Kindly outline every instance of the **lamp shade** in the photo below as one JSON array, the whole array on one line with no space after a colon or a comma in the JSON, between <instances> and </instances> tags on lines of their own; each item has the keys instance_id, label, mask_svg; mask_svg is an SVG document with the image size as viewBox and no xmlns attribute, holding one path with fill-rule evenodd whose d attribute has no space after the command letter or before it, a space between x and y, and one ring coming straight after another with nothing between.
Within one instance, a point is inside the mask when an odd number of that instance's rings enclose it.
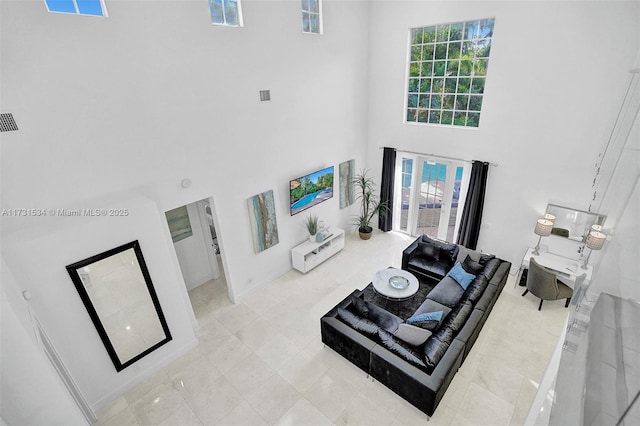
<instances>
[{"instance_id":1,"label":"lamp shade","mask_svg":"<svg viewBox=\"0 0 640 426\"><path fill-rule=\"evenodd\" d=\"M606 239L606 235L600 232L596 231L591 231L588 236L586 244L589 249L594 250L600 250L603 246Z\"/></svg>"},{"instance_id":2,"label":"lamp shade","mask_svg":"<svg viewBox=\"0 0 640 426\"><path fill-rule=\"evenodd\" d=\"M545 213L544 219L549 221L553 224L555 223L556 217L555 215L547 213L546 215Z\"/></svg>"},{"instance_id":3,"label":"lamp shade","mask_svg":"<svg viewBox=\"0 0 640 426\"><path fill-rule=\"evenodd\" d=\"M543 219L539 219L536 224L534 231L535 234L544 237L549 236L553 227L553 222L549 220Z\"/></svg>"}]
</instances>

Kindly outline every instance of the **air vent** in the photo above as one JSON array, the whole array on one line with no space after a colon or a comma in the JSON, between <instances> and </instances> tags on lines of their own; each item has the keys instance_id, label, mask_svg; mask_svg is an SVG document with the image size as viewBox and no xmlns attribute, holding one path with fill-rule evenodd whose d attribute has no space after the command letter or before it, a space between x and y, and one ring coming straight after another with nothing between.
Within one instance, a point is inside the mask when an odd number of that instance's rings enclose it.
<instances>
[{"instance_id":1,"label":"air vent","mask_svg":"<svg viewBox=\"0 0 640 426\"><path fill-rule=\"evenodd\" d=\"M266 102L271 101L270 90L260 90L259 92L260 98L260 102Z\"/></svg>"},{"instance_id":2,"label":"air vent","mask_svg":"<svg viewBox=\"0 0 640 426\"><path fill-rule=\"evenodd\" d=\"M17 125L11 113L1 113L0 116L0 132L17 131L18 129Z\"/></svg>"}]
</instances>

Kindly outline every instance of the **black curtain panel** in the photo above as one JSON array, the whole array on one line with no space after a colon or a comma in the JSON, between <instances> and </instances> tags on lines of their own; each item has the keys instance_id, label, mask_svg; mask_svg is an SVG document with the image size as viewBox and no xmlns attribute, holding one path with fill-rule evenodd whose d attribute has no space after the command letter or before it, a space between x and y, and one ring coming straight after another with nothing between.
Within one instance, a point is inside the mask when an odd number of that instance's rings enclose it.
<instances>
[{"instance_id":1,"label":"black curtain panel","mask_svg":"<svg viewBox=\"0 0 640 426\"><path fill-rule=\"evenodd\" d=\"M462 214L457 243L471 249L476 249L481 223L489 163L478 161L473 161L468 191L466 197L464 209Z\"/></svg>"},{"instance_id":2,"label":"black curtain panel","mask_svg":"<svg viewBox=\"0 0 640 426\"><path fill-rule=\"evenodd\" d=\"M385 232L392 230L392 207L394 188L394 180L396 156L396 150L385 146L383 155L382 176L381 182L380 201L387 203L388 209L387 214L383 217L379 215L379 229Z\"/></svg>"}]
</instances>

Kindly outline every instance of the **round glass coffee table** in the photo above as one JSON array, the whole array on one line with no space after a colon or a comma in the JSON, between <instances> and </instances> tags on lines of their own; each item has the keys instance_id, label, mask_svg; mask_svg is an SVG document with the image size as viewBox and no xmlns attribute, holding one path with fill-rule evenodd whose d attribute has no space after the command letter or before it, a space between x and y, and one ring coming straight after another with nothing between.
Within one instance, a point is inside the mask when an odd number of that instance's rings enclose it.
<instances>
[{"instance_id":1,"label":"round glass coffee table","mask_svg":"<svg viewBox=\"0 0 640 426\"><path fill-rule=\"evenodd\" d=\"M375 273L372 283L376 292L385 297L396 301L400 301L408 299L415 295L419 288L419 283L417 278L407 271L394 268L388 268Z\"/></svg>"}]
</instances>

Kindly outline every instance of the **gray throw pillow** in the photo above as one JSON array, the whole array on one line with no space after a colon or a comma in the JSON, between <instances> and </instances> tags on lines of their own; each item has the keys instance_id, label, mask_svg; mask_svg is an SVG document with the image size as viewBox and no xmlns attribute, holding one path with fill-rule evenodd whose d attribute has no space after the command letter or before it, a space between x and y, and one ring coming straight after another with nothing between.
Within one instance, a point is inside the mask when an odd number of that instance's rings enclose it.
<instances>
[{"instance_id":1,"label":"gray throw pillow","mask_svg":"<svg viewBox=\"0 0 640 426\"><path fill-rule=\"evenodd\" d=\"M423 344L432 334L429 330L419 327L404 323L399 324L398 328L394 334L398 338L411 345L415 346L419 346Z\"/></svg>"}]
</instances>

